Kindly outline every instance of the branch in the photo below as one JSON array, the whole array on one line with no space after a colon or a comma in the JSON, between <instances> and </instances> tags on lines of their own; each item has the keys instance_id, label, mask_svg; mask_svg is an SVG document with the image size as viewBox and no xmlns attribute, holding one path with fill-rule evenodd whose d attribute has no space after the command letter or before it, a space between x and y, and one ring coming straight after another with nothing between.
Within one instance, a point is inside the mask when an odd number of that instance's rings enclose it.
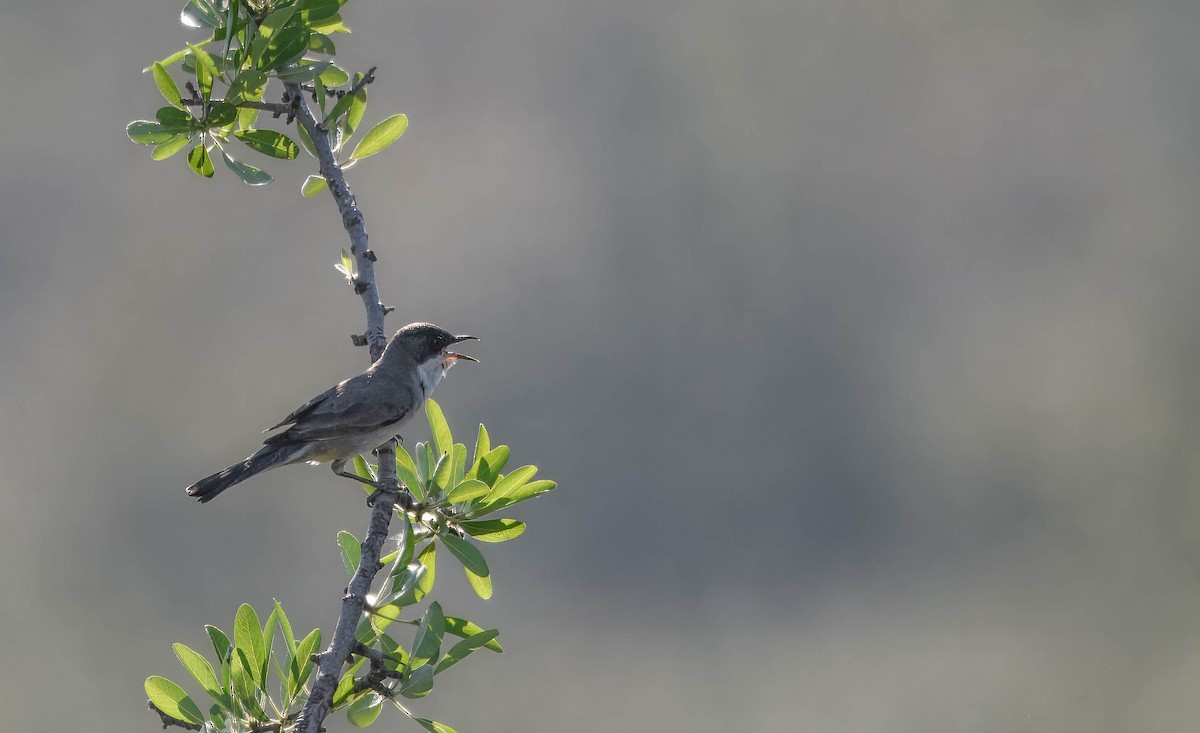
<instances>
[{"instance_id":1,"label":"branch","mask_svg":"<svg viewBox=\"0 0 1200 733\"><path fill-rule=\"evenodd\" d=\"M317 677L309 697L297 719L294 733L318 733L332 705L332 699L342 671L356 645L355 632L375 576L383 566L380 559L400 487L396 471L394 439L379 447L377 452L379 463L378 484L381 490L375 495L367 534L363 541L360 562L343 598L341 610L330 645L320 656ZM383 326L385 310L380 300L374 274L374 254L370 252L363 217L336 161L326 133L305 101L298 84L287 84L288 101L293 107L298 122L308 133L316 149L321 171L337 204L351 244L351 252L357 258L360 287L356 287L366 308L367 320L366 336L373 362L378 359L386 345Z\"/></svg>"},{"instance_id":2,"label":"branch","mask_svg":"<svg viewBox=\"0 0 1200 733\"><path fill-rule=\"evenodd\" d=\"M368 238L363 217L339 167L329 144L327 132L314 116L304 99L299 84L288 84L286 88L290 101L295 107L298 123L303 126L312 141L317 153L320 172L325 179L338 207L351 244L350 251L357 261L359 277L356 287L367 311L367 327L365 336L371 352L372 361L378 359L386 345L386 338L383 325L385 312L375 282L374 270L375 254L368 249Z\"/></svg>"}]
</instances>

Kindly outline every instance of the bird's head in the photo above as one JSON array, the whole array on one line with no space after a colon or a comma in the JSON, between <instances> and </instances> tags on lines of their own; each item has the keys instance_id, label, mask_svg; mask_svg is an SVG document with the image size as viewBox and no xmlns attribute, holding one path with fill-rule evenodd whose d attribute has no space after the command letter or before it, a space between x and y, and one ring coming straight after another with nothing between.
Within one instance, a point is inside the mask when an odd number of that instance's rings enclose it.
<instances>
[{"instance_id":1,"label":"bird's head","mask_svg":"<svg viewBox=\"0 0 1200 733\"><path fill-rule=\"evenodd\" d=\"M450 347L463 341L479 339L469 335L455 335L435 325L427 323L414 323L403 327L394 335L387 351L397 350L412 359L417 365L422 383L428 393L441 380L449 369L460 360L479 362L473 357L451 351Z\"/></svg>"}]
</instances>

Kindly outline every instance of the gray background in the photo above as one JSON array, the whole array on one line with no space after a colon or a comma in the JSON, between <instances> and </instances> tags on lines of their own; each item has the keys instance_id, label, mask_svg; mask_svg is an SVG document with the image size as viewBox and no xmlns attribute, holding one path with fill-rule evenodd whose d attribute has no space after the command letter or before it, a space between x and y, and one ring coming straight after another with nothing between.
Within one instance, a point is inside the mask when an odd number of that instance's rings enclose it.
<instances>
[{"instance_id":1,"label":"gray background","mask_svg":"<svg viewBox=\"0 0 1200 733\"><path fill-rule=\"evenodd\" d=\"M380 67L367 123L404 110L412 123L401 143L349 173L367 220L392 327L424 319L485 338L437 395L462 435L481 420L561 489L515 513L531 525L520 541L490 548L497 595L484 604L444 558L438 592L448 609L502 629L508 653L461 665L415 710L470 731L1180 731L1200 716L1198 443L1200 114L1200 6L1193 2L714 0L460 2L352 0L340 46L350 68ZM229 627L238 602L282 599L298 627L330 626L344 579L333 536L366 523L358 489L302 466L271 472L201 508L183 497L185 485L253 451L262 428L367 362L348 337L363 326L361 306L331 267L345 241L332 201L297 196L311 163L271 164L277 184L248 189L222 168L210 183L127 142L123 126L162 104L143 66L194 37L177 24L178 2L8 3L1 13L0 48L7 87L0 148L0 630L0 698L7 730L156 730L140 687L148 673L183 679L169 643L205 648L204 622ZM417 730L391 711L385 729Z\"/></svg>"}]
</instances>

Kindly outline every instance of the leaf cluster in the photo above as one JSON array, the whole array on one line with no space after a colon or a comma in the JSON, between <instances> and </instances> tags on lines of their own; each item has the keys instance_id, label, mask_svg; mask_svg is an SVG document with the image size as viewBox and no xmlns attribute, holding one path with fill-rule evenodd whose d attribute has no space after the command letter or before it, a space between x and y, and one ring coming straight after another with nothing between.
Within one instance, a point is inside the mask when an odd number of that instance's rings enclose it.
<instances>
[{"instance_id":1,"label":"leaf cluster","mask_svg":"<svg viewBox=\"0 0 1200 733\"><path fill-rule=\"evenodd\" d=\"M426 412L433 440L415 445L412 454L400 446L395 453L398 476L419 503L408 512L396 506L403 529L396 549L380 560L389 572L377 575L379 585L368 598L356 631L356 651L335 688L331 710L345 710L350 723L362 728L374 722L387 701L431 733L455 733L449 726L414 715L400 700L422 698L432 691L436 677L481 649L502 652L497 629L486 629L465 618L446 615L438 602L430 602L418 617L407 618L408 610L425 600L434 587L439 544L461 565L472 588L484 600L492 595L492 574L475 541L494 543L513 539L526 531L524 522L490 515L554 489L554 481L532 480L538 469L526 465L504 474L510 451L507 445L492 447L487 429L480 424L470 459L463 443L456 443L439 405L427 399ZM235 616L232 639L215 626L206 626L218 663L179 643L174 649L182 665L211 700L207 713L177 684L159 675L148 678L144 687L152 705L168 719L209 732L254 733L286 730L306 702L321 632L316 628L299 640L278 601L264 624L250 605L242 605ZM360 539L343 530L336 538L346 571L353 577L362 555ZM356 473L367 482L375 482L377 469L360 456L355 459ZM415 627L411 637L399 638L394 629ZM458 639L447 645L447 635Z\"/></svg>"},{"instance_id":2,"label":"leaf cluster","mask_svg":"<svg viewBox=\"0 0 1200 733\"><path fill-rule=\"evenodd\" d=\"M180 14L183 25L207 31L210 35L146 67L168 105L157 110L154 120L136 120L127 125L127 134L134 143L153 146L152 159L165 160L186 149L188 167L203 178L214 176L213 156L219 154L225 165L249 185L263 185L274 180L266 170L244 161L230 149L237 143L268 157L289 160L297 157L301 148L316 158L312 139L300 124L295 127L299 143L282 132L257 126L263 110L294 123L288 104L263 102L270 80L310 91L321 111L321 130L329 136L330 146L337 156L358 129L365 114L370 73L351 75L336 64L334 35L348 32L340 13L344 0L188 0ZM344 169L386 148L408 128L405 115L393 115L367 132L340 166ZM305 181L301 191L310 197L326 187L324 177L313 175ZM185 76L184 95L173 73Z\"/></svg>"}]
</instances>

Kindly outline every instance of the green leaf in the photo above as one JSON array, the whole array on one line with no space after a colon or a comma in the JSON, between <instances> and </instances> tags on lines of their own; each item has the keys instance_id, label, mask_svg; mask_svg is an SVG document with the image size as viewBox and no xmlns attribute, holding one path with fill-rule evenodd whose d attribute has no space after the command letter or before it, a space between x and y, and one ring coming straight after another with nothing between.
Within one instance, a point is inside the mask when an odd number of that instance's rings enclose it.
<instances>
[{"instance_id":1,"label":"green leaf","mask_svg":"<svg viewBox=\"0 0 1200 733\"><path fill-rule=\"evenodd\" d=\"M354 102L354 98L350 95L343 95L327 113L321 125L327 129L332 130L335 122L342 114L346 113Z\"/></svg>"},{"instance_id":2,"label":"green leaf","mask_svg":"<svg viewBox=\"0 0 1200 733\"><path fill-rule=\"evenodd\" d=\"M181 11L180 20L183 25L194 28L217 28L220 24L220 19L209 3L204 0L190 0Z\"/></svg>"},{"instance_id":3,"label":"green leaf","mask_svg":"<svg viewBox=\"0 0 1200 733\"><path fill-rule=\"evenodd\" d=\"M203 656L181 643L174 643L173 647L175 654L185 668L209 695L226 709L231 708L231 702L226 692L219 681L211 665Z\"/></svg>"},{"instance_id":4,"label":"green leaf","mask_svg":"<svg viewBox=\"0 0 1200 733\"><path fill-rule=\"evenodd\" d=\"M486 503L490 504L508 496L529 481L537 471L536 466L528 465L516 469L494 485Z\"/></svg>"},{"instance_id":5,"label":"green leaf","mask_svg":"<svg viewBox=\"0 0 1200 733\"><path fill-rule=\"evenodd\" d=\"M190 145L193 141L193 135L186 133L182 133L176 135L172 138L156 146L152 153L152 160L159 161L167 159Z\"/></svg>"},{"instance_id":6,"label":"green leaf","mask_svg":"<svg viewBox=\"0 0 1200 733\"><path fill-rule=\"evenodd\" d=\"M451 453L441 453L434 470L433 484L437 487L439 493L444 493L450 486L453 469L453 459Z\"/></svg>"},{"instance_id":7,"label":"green leaf","mask_svg":"<svg viewBox=\"0 0 1200 733\"><path fill-rule=\"evenodd\" d=\"M493 629L465 638L454 645L436 666L435 673L441 673L466 657L498 636L500 631Z\"/></svg>"},{"instance_id":8,"label":"green leaf","mask_svg":"<svg viewBox=\"0 0 1200 733\"><path fill-rule=\"evenodd\" d=\"M419 501L424 501L424 494L422 485L412 458L403 445L398 445L396 451L396 465L398 477L403 484L414 494Z\"/></svg>"},{"instance_id":9,"label":"green leaf","mask_svg":"<svg viewBox=\"0 0 1200 733\"><path fill-rule=\"evenodd\" d=\"M360 728L369 727L375 720L381 711L383 698L377 693L372 692L355 700L347 709L347 719L353 725Z\"/></svg>"},{"instance_id":10,"label":"green leaf","mask_svg":"<svg viewBox=\"0 0 1200 733\"><path fill-rule=\"evenodd\" d=\"M328 18L335 16L339 11L342 3L337 0L307 0L303 3L304 8L301 12L301 17L306 21L311 22Z\"/></svg>"},{"instance_id":11,"label":"green leaf","mask_svg":"<svg viewBox=\"0 0 1200 733\"><path fill-rule=\"evenodd\" d=\"M166 106L156 111L156 118L158 122L162 124L165 129L172 130L176 132L187 132L192 130L196 123L196 119L187 112L174 107Z\"/></svg>"},{"instance_id":12,"label":"green leaf","mask_svg":"<svg viewBox=\"0 0 1200 733\"><path fill-rule=\"evenodd\" d=\"M441 537L444 544L467 569L478 576L485 577L490 574L486 561L480 551L471 543L453 534L447 534Z\"/></svg>"},{"instance_id":13,"label":"green leaf","mask_svg":"<svg viewBox=\"0 0 1200 733\"><path fill-rule=\"evenodd\" d=\"M407 666L409 659L408 654L400 644L387 634L380 634L379 641L381 651L385 654L384 667L392 671L397 671Z\"/></svg>"},{"instance_id":14,"label":"green leaf","mask_svg":"<svg viewBox=\"0 0 1200 733\"><path fill-rule=\"evenodd\" d=\"M485 454L480 461L475 477L489 485L493 485L506 464L510 454L509 446L501 445Z\"/></svg>"},{"instance_id":15,"label":"green leaf","mask_svg":"<svg viewBox=\"0 0 1200 733\"><path fill-rule=\"evenodd\" d=\"M487 498L485 506L473 508L467 513L473 515L490 513L530 499L552 490L557 486L556 482L549 480L540 480L524 484L513 490L505 497L498 499Z\"/></svg>"},{"instance_id":16,"label":"green leaf","mask_svg":"<svg viewBox=\"0 0 1200 733\"><path fill-rule=\"evenodd\" d=\"M421 486L425 486L429 482L432 477L432 470L435 464L433 457L433 452L432 448L428 443L422 442L418 442L414 447L414 451L415 467L418 478L418 482Z\"/></svg>"},{"instance_id":17,"label":"green leaf","mask_svg":"<svg viewBox=\"0 0 1200 733\"><path fill-rule=\"evenodd\" d=\"M208 153L204 145L200 144L195 147L189 152L188 161L190 168L198 175L208 178L213 177L215 171Z\"/></svg>"},{"instance_id":18,"label":"green leaf","mask_svg":"<svg viewBox=\"0 0 1200 733\"><path fill-rule=\"evenodd\" d=\"M170 75L161 63L155 62L151 68L157 86L164 99L174 107L182 109L183 107L181 102L182 98L178 88Z\"/></svg>"},{"instance_id":19,"label":"green leaf","mask_svg":"<svg viewBox=\"0 0 1200 733\"><path fill-rule=\"evenodd\" d=\"M219 659L228 659L232 645L226 634L217 627L210 625L206 625L205 628L213 645Z\"/></svg>"},{"instance_id":20,"label":"green leaf","mask_svg":"<svg viewBox=\"0 0 1200 733\"><path fill-rule=\"evenodd\" d=\"M490 490L487 484L475 479L468 479L463 481L456 486L447 494L447 498L452 504L464 503L488 494Z\"/></svg>"},{"instance_id":21,"label":"green leaf","mask_svg":"<svg viewBox=\"0 0 1200 733\"><path fill-rule=\"evenodd\" d=\"M327 182L321 175L309 175L306 179L302 186L301 192L304 197L314 197L327 188Z\"/></svg>"},{"instance_id":22,"label":"green leaf","mask_svg":"<svg viewBox=\"0 0 1200 733\"><path fill-rule=\"evenodd\" d=\"M266 87L268 78L266 73L255 69L242 69L231 83L225 97L225 101L232 104L236 104L247 101L261 101Z\"/></svg>"},{"instance_id":23,"label":"green leaf","mask_svg":"<svg viewBox=\"0 0 1200 733\"><path fill-rule=\"evenodd\" d=\"M367 102L367 87L364 86L354 93L354 98L348 110L345 123L347 129L347 133L352 133L357 130L365 113ZM357 84L364 76L360 73L354 74L354 83Z\"/></svg>"},{"instance_id":24,"label":"green leaf","mask_svg":"<svg viewBox=\"0 0 1200 733\"><path fill-rule=\"evenodd\" d=\"M471 587L480 598L486 600L492 596L493 592L492 581L490 575L484 576L477 575L468 568L464 566L464 570Z\"/></svg>"},{"instance_id":25,"label":"green leaf","mask_svg":"<svg viewBox=\"0 0 1200 733\"><path fill-rule=\"evenodd\" d=\"M418 667L428 662L438 658L442 639L445 631L445 620L440 604L435 601L428 607L419 624L415 637L411 654L410 666Z\"/></svg>"},{"instance_id":26,"label":"green leaf","mask_svg":"<svg viewBox=\"0 0 1200 733\"><path fill-rule=\"evenodd\" d=\"M464 638L468 638L475 635L483 633L485 630L473 622L462 618L457 617L447 616L445 618L446 632ZM483 647L498 653L502 653L503 649L499 642L493 639L484 644Z\"/></svg>"},{"instance_id":27,"label":"green leaf","mask_svg":"<svg viewBox=\"0 0 1200 733\"><path fill-rule=\"evenodd\" d=\"M245 709L261 715L261 708L257 698L257 691L259 687L257 680L258 673L244 649L234 647L234 662L232 669L233 690L238 700Z\"/></svg>"},{"instance_id":28,"label":"green leaf","mask_svg":"<svg viewBox=\"0 0 1200 733\"><path fill-rule=\"evenodd\" d=\"M464 480L464 476L466 457L466 448L464 444L460 443L455 443L452 449L451 456L452 464L451 469L450 486L455 486Z\"/></svg>"},{"instance_id":29,"label":"green leaf","mask_svg":"<svg viewBox=\"0 0 1200 733\"><path fill-rule=\"evenodd\" d=\"M268 184L274 180L270 175L263 170L236 160L231 157L222 150L222 156L225 163L236 175L247 184L255 186Z\"/></svg>"},{"instance_id":30,"label":"green leaf","mask_svg":"<svg viewBox=\"0 0 1200 733\"><path fill-rule=\"evenodd\" d=\"M357 569L361 558L361 544L351 533L344 531L339 531L337 539L341 552L341 556L348 575L353 576Z\"/></svg>"},{"instance_id":31,"label":"green leaf","mask_svg":"<svg viewBox=\"0 0 1200 733\"><path fill-rule=\"evenodd\" d=\"M408 118L403 114L397 114L379 123L368 132L358 144L352 154L352 158L362 159L382 151L398 139L406 131L408 124Z\"/></svg>"},{"instance_id":32,"label":"green leaf","mask_svg":"<svg viewBox=\"0 0 1200 733\"><path fill-rule=\"evenodd\" d=\"M489 520L462 521L458 524L463 530L476 539L486 542L500 542L512 539L524 533L526 526L523 522L512 519L495 519Z\"/></svg>"},{"instance_id":33,"label":"green leaf","mask_svg":"<svg viewBox=\"0 0 1200 733\"><path fill-rule=\"evenodd\" d=\"M375 609L372 613L372 623L373 627L378 634L382 634L390 624L399 619L403 606L397 603L389 603Z\"/></svg>"},{"instance_id":34,"label":"green leaf","mask_svg":"<svg viewBox=\"0 0 1200 733\"><path fill-rule=\"evenodd\" d=\"M260 69L266 71L271 71L292 61L302 55L307 49L309 36L311 32L308 28L293 26L284 29L272 37L256 66Z\"/></svg>"},{"instance_id":35,"label":"green leaf","mask_svg":"<svg viewBox=\"0 0 1200 733\"><path fill-rule=\"evenodd\" d=\"M337 66L330 63L326 65L328 67L320 73L321 81L328 87L336 87L348 83L350 78L346 71Z\"/></svg>"},{"instance_id":36,"label":"green leaf","mask_svg":"<svg viewBox=\"0 0 1200 733\"><path fill-rule=\"evenodd\" d=\"M208 128L222 128L231 124L237 119L238 111L235 106L226 102L222 102L209 108L205 123Z\"/></svg>"},{"instance_id":37,"label":"green leaf","mask_svg":"<svg viewBox=\"0 0 1200 733\"><path fill-rule=\"evenodd\" d=\"M334 15L317 21L311 22L309 27L315 32L326 34L330 34L336 32L349 32L343 23L339 13Z\"/></svg>"},{"instance_id":38,"label":"green leaf","mask_svg":"<svg viewBox=\"0 0 1200 733\"><path fill-rule=\"evenodd\" d=\"M266 642L264 638L259 618L251 605L243 603L235 614L234 629L234 648L245 653L253 679L259 679L260 667L266 659Z\"/></svg>"},{"instance_id":39,"label":"green leaf","mask_svg":"<svg viewBox=\"0 0 1200 733\"><path fill-rule=\"evenodd\" d=\"M336 49L334 43L327 35L320 33L314 33L310 36L308 49L313 52L334 55L336 54Z\"/></svg>"},{"instance_id":40,"label":"green leaf","mask_svg":"<svg viewBox=\"0 0 1200 733\"><path fill-rule=\"evenodd\" d=\"M425 573L418 581L417 587L420 592L418 599L425 596L431 591L435 581L436 561L436 543L432 541L424 547L417 557L417 562L425 568Z\"/></svg>"},{"instance_id":41,"label":"green leaf","mask_svg":"<svg viewBox=\"0 0 1200 733\"><path fill-rule=\"evenodd\" d=\"M401 566L400 570L395 573L391 591L396 595L395 602L402 606L412 605L420 600L428 592L421 589L421 585L428 572L426 567L418 563L412 563L406 566Z\"/></svg>"},{"instance_id":42,"label":"green leaf","mask_svg":"<svg viewBox=\"0 0 1200 733\"><path fill-rule=\"evenodd\" d=\"M308 82L322 75L324 71L332 65L332 61L326 60L314 61L302 58L296 62L280 67L276 72L277 79L285 83L303 83Z\"/></svg>"},{"instance_id":43,"label":"green leaf","mask_svg":"<svg viewBox=\"0 0 1200 733\"><path fill-rule=\"evenodd\" d=\"M332 703L332 709L337 709L346 702L353 690L355 681L354 674L360 669L367 660L360 656L357 661L350 666L344 673L335 690Z\"/></svg>"},{"instance_id":44,"label":"green leaf","mask_svg":"<svg viewBox=\"0 0 1200 733\"><path fill-rule=\"evenodd\" d=\"M465 477L475 479L482 457L490 451L490 437L485 426L481 422L477 434L477 439L473 453L472 466Z\"/></svg>"},{"instance_id":45,"label":"green leaf","mask_svg":"<svg viewBox=\"0 0 1200 733\"><path fill-rule=\"evenodd\" d=\"M204 720L203 714L193 700L175 683L161 676L149 676L145 682L144 689L149 699L157 708L170 717L192 724L203 724Z\"/></svg>"},{"instance_id":46,"label":"green leaf","mask_svg":"<svg viewBox=\"0 0 1200 733\"><path fill-rule=\"evenodd\" d=\"M271 40L287 23L296 10L295 4L273 10L258 26L258 36L250 43L250 58L254 65L258 66Z\"/></svg>"},{"instance_id":47,"label":"green leaf","mask_svg":"<svg viewBox=\"0 0 1200 733\"><path fill-rule=\"evenodd\" d=\"M163 127L159 122L143 120L130 122L127 126L127 135L134 143L145 145L156 145L167 141L176 136L178 132Z\"/></svg>"},{"instance_id":48,"label":"green leaf","mask_svg":"<svg viewBox=\"0 0 1200 733\"><path fill-rule=\"evenodd\" d=\"M303 639L297 644L296 651L288 665L288 678L286 682L288 702L289 705L306 683L315 665L311 658L321 641L321 633L319 629L314 629Z\"/></svg>"},{"instance_id":49,"label":"green leaf","mask_svg":"<svg viewBox=\"0 0 1200 733\"><path fill-rule=\"evenodd\" d=\"M449 726L432 720L418 717L412 717L413 720L418 723L430 733L457 733L457 731Z\"/></svg>"},{"instance_id":50,"label":"green leaf","mask_svg":"<svg viewBox=\"0 0 1200 733\"><path fill-rule=\"evenodd\" d=\"M202 98L207 101L210 97L214 79L219 76L219 72L212 57L205 51L197 46L188 44L195 58L197 79Z\"/></svg>"},{"instance_id":51,"label":"green leaf","mask_svg":"<svg viewBox=\"0 0 1200 733\"><path fill-rule=\"evenodd\" d=\"M297 647L293 631L290 622L278 600L273 599L274 605L274 613L278 620L279 627L281 631L288 651L293 654ZM271 645L268 640L268 647Z\"/></svg>"},{"instance_id":52,"label":"green leaf","mask_svg":"<svg viewBox=\"0 0 1200 733\"><path fill-rule=\"evenodd\" d=\"M433 686L434 670L432 664L425 664L409 671L400 689L400 694L407 698L419 698L428 695Z\"/></svg>"},{"instance_id":53,"label":"green leaf","mask_svg":"<svg viewBox=\"0 0 1200 733\"><path fill-rule=\"evenodd\" d=\"M268 156L283 159L294 159L299 153L299 145L281 133L266 129L256 129L254 130L240 130L234 133L235 137L254 150Z\"/></svg>"}]
</instances>

